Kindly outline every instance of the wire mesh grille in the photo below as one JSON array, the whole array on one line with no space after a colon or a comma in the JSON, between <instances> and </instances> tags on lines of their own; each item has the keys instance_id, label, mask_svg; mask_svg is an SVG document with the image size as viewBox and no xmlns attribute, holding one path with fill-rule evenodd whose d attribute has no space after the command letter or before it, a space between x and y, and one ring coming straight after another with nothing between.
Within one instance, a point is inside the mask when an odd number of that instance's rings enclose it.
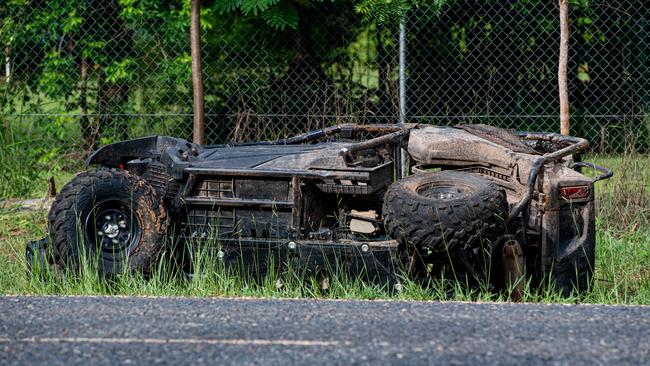
<instances>
[{"instance_id":1,"label":"wire mesh grille","mask_svg":"<svg viewBox=\"0 0 650 366\"><path fill-rule=\"evenodd\" d=\"M45 165L54 160L76 161L101 144L145 135L160 134L191 138L192 108L188 5L181 1L43 0L0 5L3 64L0 75L3 139L37 144L38 163ZM220 13L209 3L203 7L202 45L207 143L278 138L337 123L396 123L399 119L399 27L363 23L350 1L327 1L299 7L297 29L274 30L257 17ZM559 25L557 4L552 1L520 0L480 1L456 0L435 13L424 7L416 8L406 17L406 121L450 125L462 123L482 123L526 130L559 131L557 80ZM648 151L650 122L649 7L644 0L617 0L572 6L570 14L571 34L569 72L572 134L588 138L596 152Z\"/></svg>"}]
</instances>

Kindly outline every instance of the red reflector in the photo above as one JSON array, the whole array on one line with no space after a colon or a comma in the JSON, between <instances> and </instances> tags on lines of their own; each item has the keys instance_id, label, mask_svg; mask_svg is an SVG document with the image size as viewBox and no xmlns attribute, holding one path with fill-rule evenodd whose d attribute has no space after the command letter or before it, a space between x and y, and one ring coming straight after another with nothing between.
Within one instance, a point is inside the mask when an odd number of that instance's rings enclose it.
<instances>
[{"instance_id":1,"label":"red reflector","mask_svg":"<svg viewBox=\"0 0 650 366\"><path fill-rule=\"evenodd\" d=\"M589 196L590 192L590 186L575 186L571 187L560 187L559 192L560 197L567 199L576 199L585 198Z\"/></svg>"}]
</instances>

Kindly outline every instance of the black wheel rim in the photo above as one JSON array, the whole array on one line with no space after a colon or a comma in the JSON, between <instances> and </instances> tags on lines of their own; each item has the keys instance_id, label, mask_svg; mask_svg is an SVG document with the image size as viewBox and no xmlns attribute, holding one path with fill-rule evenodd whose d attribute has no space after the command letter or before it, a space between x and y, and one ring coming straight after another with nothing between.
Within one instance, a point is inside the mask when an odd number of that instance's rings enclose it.
<instances>
[{"instance_id":1,"label":"black wheel rim","mask_svg":"<svg viewBox=\"0 0 650 366\"><path fill-rule=\"evenodd\" d=\"M99 252L102 258L115 260L117 256L127 254L140 241L141 227L140 222L131 208L126 202L118 199L109 199L96 204L91 212L87 217L85 224L85 233L87 242L94 244L94 248Z\"/></svg>"},{"instance_id":2,"label":"black wheel rim","mask_svg":"<svg viewBox=\"0 0 650 366\"><path fill-rule=\"evenodd\" d=\"M470 196L471 192L467 187L460 185L441 185L428 184L418 187L417 193L424 197L434 199L440 201L449 201L460 200L465 199Z\"/></svg>"}]
</instances>

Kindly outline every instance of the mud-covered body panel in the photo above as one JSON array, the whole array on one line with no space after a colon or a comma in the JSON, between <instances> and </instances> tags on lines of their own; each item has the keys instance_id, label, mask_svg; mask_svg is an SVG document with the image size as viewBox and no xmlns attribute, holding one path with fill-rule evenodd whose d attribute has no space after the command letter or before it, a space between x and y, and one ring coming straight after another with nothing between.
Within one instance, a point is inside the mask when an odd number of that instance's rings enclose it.
<instances>
[{"instance_id":1,"label":"mud-covered body panel","mask_svg":"<svg viewBox=\"0 0 650 366\"><path fill-rule=\"evenodd\" d=\"M471 169L498 182L509 191L508 201L512 203L519 198L526 186L532 166L537 158L536 155L516 153L509 149L460 129L441 127L426 127L412 132L409 139L408 152L411 158L418 164L429 166L438 166L456 169Z\"/></svg>"},{"instance_id":2,"label":"mud-covered body panel","mask_svg":"<svg viewBox=\"0 0 650 366\"><path fill-rule=\"evenodd\" d=\"M585 289L594 267L595 237L595 218L593 180L570 168L572 157L568 156L555 162L543 166L535 182L532 200L517 222L512 224L512 230L519 226L518 238L529 252L529 269L536 268L536 279L539 283L546 278L555 278L556 283L566 294L573 288ZM409 154L418 164L446 169L468 170L492 180L504 188L511 208L522 199L527 190L527 184L535 163L542 154L519 153L493 142L471 134L463 130L440 127L425 127L411 133L408 146ZM559 191L563 187L584 187L588 193L583 197L569 200L562 198Z\"/></svg>"}]
</instances>

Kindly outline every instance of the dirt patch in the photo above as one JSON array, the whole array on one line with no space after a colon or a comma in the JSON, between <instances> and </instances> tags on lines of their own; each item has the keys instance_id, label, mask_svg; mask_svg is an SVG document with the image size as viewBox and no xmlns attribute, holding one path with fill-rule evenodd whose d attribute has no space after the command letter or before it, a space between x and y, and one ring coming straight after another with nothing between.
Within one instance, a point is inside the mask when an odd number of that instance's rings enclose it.
<instances>
[{"instance_id":1,"label":"dirt patch","mask_svg":"<svg viewBox=\"0 0 650 366\"><path fill-rule=\"evenodd\" d=\"M47 199L7 199L0 201L0 209L22 210L31 211L40 210L44 210L48 211L52 204L54 200L52 197Z\"/></svg>"}]
</instances>

